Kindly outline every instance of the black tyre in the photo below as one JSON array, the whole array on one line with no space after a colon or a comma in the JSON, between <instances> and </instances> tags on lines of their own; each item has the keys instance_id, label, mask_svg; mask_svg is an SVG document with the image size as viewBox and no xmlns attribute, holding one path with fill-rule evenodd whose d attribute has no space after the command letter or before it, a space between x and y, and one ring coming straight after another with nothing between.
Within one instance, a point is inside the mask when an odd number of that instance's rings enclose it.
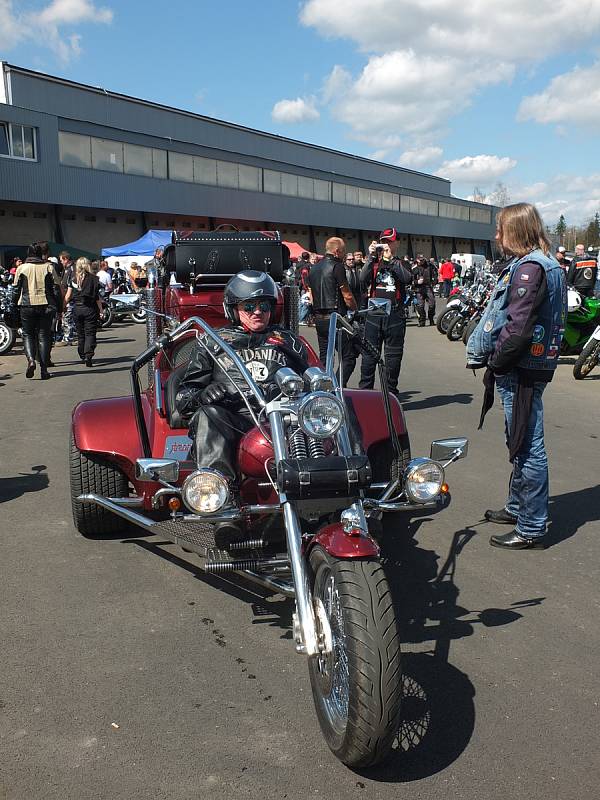
<instances>
[{"instance_id":1,"label":"black tyre","mask_svg":"<svg viewBox=\"0 0 600 800\"><path fill-rule=\"evenodd\" d=\"M95 493L108 497L125 497L129 495L129 487L127 478L119 469L94 455L81 452L76 445L71 433L69 462L70 472L70 487L73 518L75 526L82 535L92 538L116 534L123 531L127 524L125 520L94 504L82 503L77 499L80 494Z\"/></svg>"},{"instance_id":2,"label":"black tyre","mask_svg":"<svg viewBox=\"0 0 600 800\"><path fill-rule=\"evenodd\" d=\"M467 323L465 317L457 313L457 314L450 322L447 327L447 338L451 341L458 341L462 336Z\"/></svg>"},{"instance_id":3,"label":"black tyre","mask_svg":"<svg viewBox=\"0 0 600 800\"><path fill-rule=\"evenodd\" d=\"M438 331L442 334L446 335L449 323L454 319L458 312L454 309L449 309L448 311L444 311L438 318L436 324Z\"/></svg>"},{"instance_id":4,"label":"black tyre","mask_svg":"<svg viewBox=\"0 0 600 800\"><path fill-rule=\"evenodd\" d=\"M600 341L592 338L584 347L576 361L573 368L573 374L576 380L581 380L588 376L600 360Z\"/></svg>"},{"instance_id":5,"label":"black tyre","mask_svg":"<svg viewBox=\"0 0 600 800\"><path fill-rule=\"evenodd\" d=\"M141 307L140 309L136 311L131 313L131 317L133 321L137 324L146 324L147 313L145 308Z\"/></svg>"},{"instance_id":6,"label":"black tyre","mask_svg":"<svg viewBox=\"0 0 600 800\"><path fill-rule=\"evenodd\" d=\"M112 324L114 319L112 308L108 304L104 304L98 322L100 328L104 330L109 328Z\"/></svg>"},{"instance_id":7,"label":"black tyre","mask_svg":"<svg viewBox=\"0 0 600 800\"><path fill-rule=\"evenodd\" d=\"M363 768L382 762L389 752L398 729L402 691L400 639L396 615L388 582L381 564L376 559L342 560L329 556L321 546L315 546L310 555L313 597L317 608L326 618L331 630L331 653L309 659L309 672L317 716L327 744L338 759L352 768Z\"/></svg>"},{"instance_id":8,"label":"black tyre","mask_svg":"<svg viewBox=\"0 0 600 800\"><path fill-rule=\"evenodd\" d=\"M463 342L466 346L469 339L472 334L477 326L479 322L481 317L478 315L470 320L465 327L463 334Z\"/></svg>"},{"instance_id":9,"label":"black tyre","mask_svg":"<svg viewBox=\"0 0 600 800\"><path fill-rule=\"evenodd\" d=\"M8 353L14 346L16 339L16 333L14 329L10 327L4 322L0 320L0 355Z\"/></svg>"}]
</instances>

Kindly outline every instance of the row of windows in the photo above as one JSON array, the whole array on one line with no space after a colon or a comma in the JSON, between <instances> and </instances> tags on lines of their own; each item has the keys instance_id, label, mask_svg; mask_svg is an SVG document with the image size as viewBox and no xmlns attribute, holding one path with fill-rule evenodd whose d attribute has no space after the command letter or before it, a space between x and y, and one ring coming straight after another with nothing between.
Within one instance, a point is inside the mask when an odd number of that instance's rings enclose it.
<instances>
[{"instance_id":1,"label":"row of windows","mask_svg":"<svg viewBox=\"0 0 600 800\"><path fill-rule=\"evenodd\" d=\"M60 161L64 165L112 171L219 187L267 193L388 211L433 216L487 223L491 223L491 211L418 197L323 180L231 162L224 161L74 134L60 131L59 136Z\"/></svg>"},{"instance_id":2,"label":"row of windows","mask_svg":"<svg viewBox=\"0 0 600 800\"><path fill-rule=\"evenodd\" d=\"M13 123L9 123L0 121L0 156L30 160L36 160L36 149L35 130L31 127Z\"/></svg>"}]
</instances>

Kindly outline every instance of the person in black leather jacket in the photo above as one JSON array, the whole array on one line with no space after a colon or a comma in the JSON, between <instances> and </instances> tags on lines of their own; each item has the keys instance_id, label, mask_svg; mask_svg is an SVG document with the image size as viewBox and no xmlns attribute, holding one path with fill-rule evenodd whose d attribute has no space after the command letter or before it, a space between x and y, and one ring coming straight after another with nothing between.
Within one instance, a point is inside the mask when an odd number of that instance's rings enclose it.
<instances>
[{"instance_id":1,"label":"person in black leather jacket","mask_svg":"<svg viewBox=\"0 0 600 800\"><path fill-rule=\"evenodd\" d=\"M235 484L237 480L236 455L237 446L242 435L255 425L243 400L233 385L232 380L245 391L247 386L229 357L208 339L201 339L215 355L216 363L201 343L197 343L176 396L175 406L185 421L190 420L189 435L193 442L191 453L199 468L217 469ZM290 331L270 324L277 297L277 288L272 278L265 273L247 270L239 273L230 280L224 291L224 309L232 325L219 330L219 335L239 355L253 378L269 396L269 386L275 386L275 373L282 367L290 367L301 375L309 365L307 351L301 340Z\"/></svg>"},{"instance_id":2,"label":"person in black leather jacket","mask_svg":"<svg viewBox=\"0 0 600 800\"><path fill-rule=\"evenodd\" d=\"M380 236L380 245L373 241L369 247L369 259L361 271L361 280L371 296L391 300L391 312L389 316L380 316L367 313L365 325L365 337L380 353L383 342L385 344L385 358L387 366L388 390L398 395L398 381L402 360L406 327L406 318L404 304L406 293L405 287L412 283L412 273L395 254L398 244L398 236L395 228L390 228L383 231ZM371 354L363 353L359 388L364 389L373 389L377 362Z\"/></svg>"},{"instance_id":3,"label":"person in black leather jacket","mask_svg":"<svg viewBox=\"0 0 600 800\"><path fill-rule=\"evenodd\" d=\"M569 286L573 286L583 297L591 297L593 296L597 272L597 259L590 254L586 254L584 244L576 244L575 253L568 270L567 277L567 282Z\"/></svg>"},{"instance_id":4,"label":"person in black leather jacket","mask_svg":"<svg viewBox=\"0 0 600 800\"><path fill-rule=\"evenodd\" d=\"M419 327L425 327L425 304L427 301L428 307L428 316L430 325L435 325L434 321L436 306L435 296L433 292L433 288L437 283L438 279L438 275L436 267L424 258L420 258L413 269L414 287L417 297L417 308L419 320Z\"/></svg>"},{"instance_id":5,"label":"person in black leather jacket","mask_svg":"<svg viewBox=\"0 0 600 800\"><path fill-rule=\"evenodd\" d=\"M326 241L326 256L317 264L313 265L308 278L312 296L316 330L319 346L319 354L321 362L325 366L330 319L333 312L344 314L347 310L357 311L357 303L348 285L344 262L346 249L344 240L338 237L332 237ZM342 384L346 386L356 362L356 357L352 341L344 335L341 340Z\"/></svg>"}]
</instances>

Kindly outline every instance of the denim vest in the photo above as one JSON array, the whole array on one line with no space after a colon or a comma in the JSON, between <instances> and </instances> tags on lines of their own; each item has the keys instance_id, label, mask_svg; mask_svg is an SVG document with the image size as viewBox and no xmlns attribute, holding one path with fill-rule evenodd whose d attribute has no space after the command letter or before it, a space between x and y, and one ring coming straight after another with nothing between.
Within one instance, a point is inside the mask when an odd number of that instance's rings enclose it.
<instances>
[{"instance_id":1,"label":"denim vest","mask_svg":"<svg viewBox=\"0 0 600 800\"><path fill-rule=\"evenodd\" d=\"M566 317L567 305L567 290L564 272L556 260L537 249L523 257L510 262L500 276L493 294L478 325L469 339L467 347L467 363L485 365L495 349L500 332L507 322L510 291L512 281L518 269L526 262L538 263L545 271L547 286L547 295L538 311L538 319L533 334L531 342L515 366L519 368L538 370L554 370L557 365Z\"/></svg>"}]
</instances>

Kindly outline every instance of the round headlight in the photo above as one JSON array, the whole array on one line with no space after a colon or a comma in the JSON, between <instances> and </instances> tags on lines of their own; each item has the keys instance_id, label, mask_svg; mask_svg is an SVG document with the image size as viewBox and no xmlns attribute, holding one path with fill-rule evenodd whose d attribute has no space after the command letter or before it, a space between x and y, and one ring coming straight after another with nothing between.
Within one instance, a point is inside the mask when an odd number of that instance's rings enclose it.
<instances>
[{"instance_id":1,"label":"round headlight","mask_svg":"<svg viewBox=\"0 0 600 800\"><path fill-rule=\"evenodd\" d=\"M212 514L224 507L229 498L229 488L228 483L224 476L214 470L204 469L191 473L183 484L182 497L187 507L199 514Z\"/></svg>"},{"instance_id":2,"label":"round headlight","mask_svg":"<svg viewBox=\"0 0 600 800\"><path fill-rule=\"evenodd\" d=\"M335 397L326 393L314 393L305 399L299 410L299 424L305 434L316 438L325 439L334 435L341 427L345 418L345 411L341 402Z\"/></svg>"},{"instance_id":3,"label":"round headlight","mask_svg":"<svg viewBox=\"0 0 600 800\"><path fill-rule=\"evenodd\" d=\"M425 503L434 499L440 492L441 487L444 482L444 469L439 463L425 458L416 458L411 461L406 469L404 477L404 489L409 500L415 503Z\"/></svg>"}]
</instances>

